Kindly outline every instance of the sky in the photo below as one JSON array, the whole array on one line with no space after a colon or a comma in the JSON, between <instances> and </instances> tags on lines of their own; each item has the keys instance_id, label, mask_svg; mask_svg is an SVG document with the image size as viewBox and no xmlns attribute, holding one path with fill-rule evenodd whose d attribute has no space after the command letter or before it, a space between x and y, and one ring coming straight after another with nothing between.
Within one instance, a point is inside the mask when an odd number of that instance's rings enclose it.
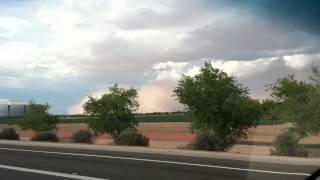
<instances>
[{"instance_id":1,"label":"sky","mask_svg":"<svg viewBox=\"0 0 320 180\"><path fill-rule=\"evenodd\" d=\"M269 98L269 93L265 91L265 86L288 74L294 74L300 79L307 79L311 72L310 68L312 63L320 63L320 22L320 6L319 1L282 0L244 0L240 1L226 0L160 0L94 0L0 0L0 98L26 101L34 100L40 103L50 103L52 107L51 112L57 114L76 114L83 113L82 106L89 94L98 97L107 92L109 87L116 83L125 88L133 87L138 90L140 107L138 112L178 111L185 108L175 100L172 91L183 74L192 76L198 73L200 68L206 61L210 61L214 67L220 68L232 75L249 88L252 97L258 99Z\"/></svg>"}]
</instances>

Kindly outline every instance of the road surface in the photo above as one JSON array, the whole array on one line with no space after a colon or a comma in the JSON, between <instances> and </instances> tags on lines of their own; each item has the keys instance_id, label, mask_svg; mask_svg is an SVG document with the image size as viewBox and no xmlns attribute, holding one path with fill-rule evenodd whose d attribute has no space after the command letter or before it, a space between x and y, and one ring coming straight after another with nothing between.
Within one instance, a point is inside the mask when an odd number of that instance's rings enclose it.
<instances>
[{"instance_id":1,"label":"road surface","mask_svg":"<svg viewBox=\"0 0 320 180\"><path fill-rule=\"evenodd\" d=\"M134 180L150 179L155 180L169 179L198 180L210 180L214 179L231 180L260 179L258 180L295 179L304 179L319 167L303 165L290 165L270 163L253 162L215 158L207 158L153 154L126 152L91 150L45 147L24 146L18 145L0 144L0 179L9 180L50 180L65 179L110 180L123 180L127 179Z\"/></svg>"}]
</instances>

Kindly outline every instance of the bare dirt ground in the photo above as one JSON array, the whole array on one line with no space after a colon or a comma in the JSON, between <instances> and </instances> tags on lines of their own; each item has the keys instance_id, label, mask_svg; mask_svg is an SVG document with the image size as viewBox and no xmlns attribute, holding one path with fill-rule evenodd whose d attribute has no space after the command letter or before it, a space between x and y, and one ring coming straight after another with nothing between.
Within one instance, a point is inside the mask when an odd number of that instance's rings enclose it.
<instances>
[{"instance_id":1,"label":"bare dirt ground","mask_svg":"<svg viewBox=\"0 0 320 180\"><path fill-rule=\"evenodd\" d=\"M150 146L158 148L182 148L188 145L194 139L195 135L190 133L189 128L189 124L182 122L174 122L170 123L139 123L138 130L148 137L149 137L150 141ZM254 128L249 129L248 134L248 138L243 141L258 142L272 142L276 135L286 128L291 126L289 124L285 124L281 125L261 125ZM66 142L70 142L72 134L82 129L88 129L87 125L82 123L74 123L70 124L58 124L56 132L58 136L62 141ZM228 152L237 153L249 154L264 155L268 155L270 152L270 146L244 145L236 145ZM19 127L11 126L17 128L19 133L22 140L29 140L35 133L29 130L19 130ZM301 143L310 144L320 144L320 135L316 135L318 136L313 136L303 139ZM97 137L94 144L108 144L112 143L110 136L106 135L102 135L104 136ZM9 126L7 125L0 125L0 130Z\"/></svg>"},{"instance_id":2,"label":"bare dirt ground","mask_svg":"<svg viewBox=\"0 0 320 180\"><path fill-rule=\"evenodd\" d=\"M170 123L140 123L137 129L152 140L161 141L173 141L190 142L194 139L195 135L189 132L189 124L182 122L174 122ZM252 128L248 130L248 138L243 140L257 142L272 142L275 137L283 130L288 127L290 127L290 124L284 124L282 125L262 125ZM88 129L87 125L82 123L75 123L69 124L65 123L63 124L58 124L56 132L58 137L65 138L71 138L72 134L82 129ZM301 143L310 144L320 144L320 135L312 136L304 139ZM32 137L35 133L29 130L19 130L20 137ZM9 125L0 125L1 130ZM110 138L109 136L105 135L99 138ZM20 129L16 127L12 126L18 129Z\"/></svg>"}]
</instances>

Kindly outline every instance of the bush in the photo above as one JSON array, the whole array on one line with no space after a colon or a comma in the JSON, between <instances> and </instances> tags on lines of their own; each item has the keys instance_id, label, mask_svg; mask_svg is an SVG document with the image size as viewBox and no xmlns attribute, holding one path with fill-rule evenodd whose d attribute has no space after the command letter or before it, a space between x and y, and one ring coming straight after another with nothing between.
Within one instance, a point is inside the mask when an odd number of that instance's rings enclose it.
<instances>
[{"instance_id":1,"label":"bush","mask_svg":"<svg viewBox=\"0 0 320 180\"><path fill-rule=\"evenodd\" d=\"M304 149L303 145L299 144L299 141L303 138L295 132L288 130L275 137L277 138L273 141L273 149L271 149L271 153L272 155L291 156L306 157L308 156L308 152Z\"/></svg>"},{"instance_id":2,"label":"bush","mask_svg":"<svg viewBox=\"0 0 320 180\"><path fill-rule=\"evenodd\" d=\"M72 137L72 141L76 143L92 143L92 133L90 131L86 130L79 130L79 131L73 134Z\"/></svg>"},{"instance_id":3,"label":"bush","mask_svg":"<svg viewBox=\"0 0 320 180\"><path fill-rule=\"evenodd\" d=\"M148 138L136 130L136 129L131 128L124 131L120 134L119 139L116 143L116 144L121 145L141 146L148 146L149 144L149 138Z\"/></svg>"},{"instance_id":4,"label":"bush","mask_svg":"<svg viewBox=\"0 0 320 180\"><path fill-rule=\"evenodd\" d=\"M0 138L2 139L15 140L19 140L19 134L17 134L15 129L13 128L5 128L5 130L4 128L0 134Z\"/></svg>"},{"instance_id":5,"label":"bush","mask_svg":"<svg viewBox=\"0 0 320 180\"><path fill-rule=\"evenodd\" d=\"M55 133L51 132L41 132L37 134L33 137L32 138L31 140L34 141L45 141L54 142L58 142L59 140Z\"/></svg>"},{"instance_id":6,"label":"bush","mask_svg":"<svg viewBox=\"0 0 320 180\"><path fill-rule=\"evenodd\" d=\"M28 111L26 115L18 122L18 125L23 129L29 129L33 130L37 132L41 132L50 131L56 128L56 125L58 121L57 117L50 114L49 113L50 107L52 107L48 104L42 105L44 104L38 104L32 101L31 101L29 105L28 106Z\"/></svg>"},{"instance_id":7,"label":"bush","mask_svg":"<svg viewBox=\"0 0 320 180\"><path fill-rule=\"evenodd\" d=\"M193 148L197 150L217 151L225 151L232 147L235 143L237 140L237 138L236 137L228 136L219 136L216 134L212 132L209 132L205 131L207 132L202 132L197 135L193 143Z\"/></svg>"}]
</instances>

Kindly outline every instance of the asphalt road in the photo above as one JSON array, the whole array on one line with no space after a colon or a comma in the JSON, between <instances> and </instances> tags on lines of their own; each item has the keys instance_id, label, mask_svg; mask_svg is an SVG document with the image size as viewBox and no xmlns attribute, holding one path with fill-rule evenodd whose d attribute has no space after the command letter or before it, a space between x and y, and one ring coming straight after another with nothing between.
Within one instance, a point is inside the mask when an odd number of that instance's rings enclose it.
<instances>
[{"instance_id":1,"label":"asphalt road","mask_svg":"<svg viewBox=\"0 0 320 180\"><path fill-rule=\"evenodd\" d=\"M123 180L127 179L134 180L150 179L154 180L171 179L195 180L216 179L228 180L251 179L267 180L286 179L304 179L319 167L314 166L292 165L251 162L246 161L234 160L192 157L141 153L89 150L24 146L0 144L0 180L46 180L67 179L110 180Z\"/></svg>"}]
</instances>

